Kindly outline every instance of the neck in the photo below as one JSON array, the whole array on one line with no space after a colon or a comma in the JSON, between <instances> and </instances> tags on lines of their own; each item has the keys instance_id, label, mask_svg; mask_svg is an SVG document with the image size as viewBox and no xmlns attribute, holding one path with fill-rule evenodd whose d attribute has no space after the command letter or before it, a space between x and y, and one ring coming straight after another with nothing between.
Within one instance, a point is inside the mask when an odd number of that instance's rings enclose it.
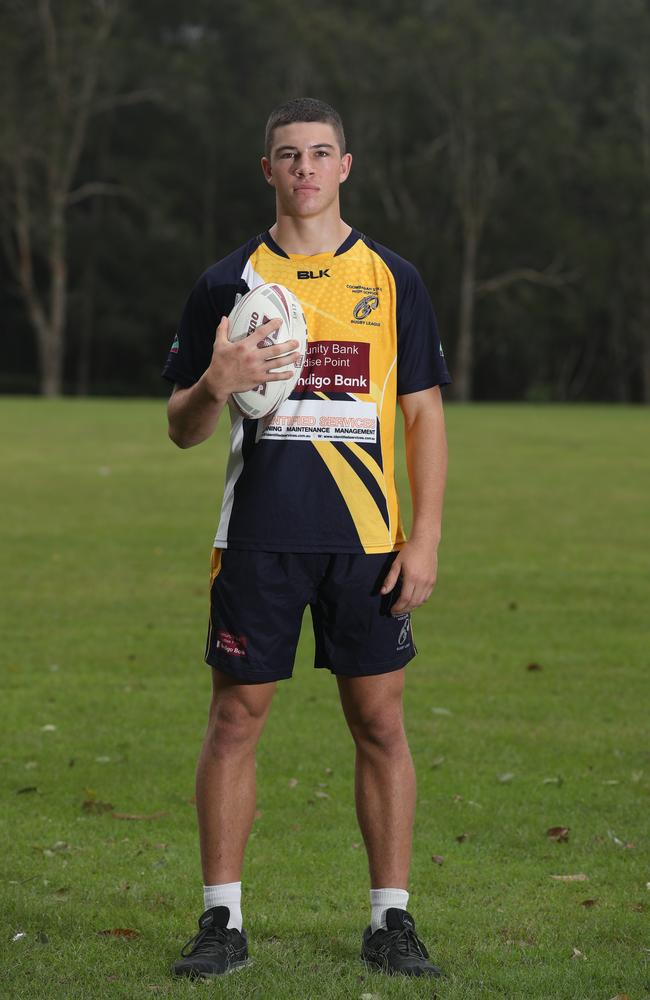
<instances>
[{"instance_id":1,"label":"neck","mask_svg":"<svg viewBox=\"0 0 650 1000\"><path fill-rule=\"evenodd\" d=\"M310 256L322 253L335 252L351 232L351 227L342 220L339 215L331 219L325 219L321 216L301 219L278 213L277 220L269 231L272 238L286 253Z\"/></svg>"}]
</instances>

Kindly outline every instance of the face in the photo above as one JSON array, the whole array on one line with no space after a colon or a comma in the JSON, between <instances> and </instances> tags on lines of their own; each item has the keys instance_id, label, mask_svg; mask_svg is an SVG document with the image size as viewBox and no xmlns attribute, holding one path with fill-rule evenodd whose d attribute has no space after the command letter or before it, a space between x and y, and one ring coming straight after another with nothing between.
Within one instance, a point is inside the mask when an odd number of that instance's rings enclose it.
<instances>
[{"instance_id":1,"label":"face","mask_svg":"<svg viewBox=\"0 0 650 1000\"><path fill-rule=\"evenodd\" d=\"M268 183L275 188L279 206L283 213L297 217L306 217L319 215L334 206L338 209L339 186L348 176L352 160L351 154L341 155L334 129L329 123L307 122L281 126L275 129L270 157L262 157L262 167Z\"/></svg>"}]
</instances>

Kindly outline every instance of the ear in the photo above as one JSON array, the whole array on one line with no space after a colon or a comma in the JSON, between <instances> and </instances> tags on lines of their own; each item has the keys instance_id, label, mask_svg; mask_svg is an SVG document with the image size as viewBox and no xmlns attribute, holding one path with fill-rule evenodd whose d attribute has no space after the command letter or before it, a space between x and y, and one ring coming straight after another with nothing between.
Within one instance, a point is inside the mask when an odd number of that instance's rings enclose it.
<instances>
[{"instance_id":1,"label":"ear","mask_svg":"<svg viewBox=\"0 0 650 1000\"><path fill-rule=\"evenodd\" d=\"M340 183L342 183L346 180L349 175L351 169L352 163L352 155L349 153L347 153L342 156L341 160L340 169Z\"/></svg>"},{"instance_id":2,"label":"ear","mask_svg":"<svg viewBox=\"0 0 650 1000\"><path fill-rule=\"evenodd\" d=\"M266 180L271 186L275 186L274 185L272 170L270 160L265 156L261 157L261 166Z\"/></svg>"}]
</instances>

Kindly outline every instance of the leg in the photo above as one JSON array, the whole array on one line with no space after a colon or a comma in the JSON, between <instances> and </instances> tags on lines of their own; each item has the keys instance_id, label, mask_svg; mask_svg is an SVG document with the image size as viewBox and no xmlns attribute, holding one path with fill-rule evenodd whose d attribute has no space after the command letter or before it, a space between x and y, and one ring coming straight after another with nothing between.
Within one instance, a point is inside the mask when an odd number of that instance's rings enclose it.
<instances>
[{"instance_id":1,"label":"leg","mask_svg":"<svg viewBox=\"0 0 650 1000\"><path fill-rule=\"evenodd\" d=\"M407 889L416 794L415 774L403 724L402 695L404 683L404 669L385 674L361 677L337 677L342 707L356 747L355 794L357 815L368 856L371 886L375 888L390 887Z\"/></svg>"},{"instance_id":2,"label":"leg","mask_svg":"<svg viewBox=\"0 0 650 1000\"><path fill-rule=\"evenodd\" d=\"M245 848L254 818L256 792L255 769L255 748L268 715L276 683L244 684L213 668L213 692L208 725L196 772L196 797L203 878L206 886L240 881Z\"/></svg>"}]
</instances>

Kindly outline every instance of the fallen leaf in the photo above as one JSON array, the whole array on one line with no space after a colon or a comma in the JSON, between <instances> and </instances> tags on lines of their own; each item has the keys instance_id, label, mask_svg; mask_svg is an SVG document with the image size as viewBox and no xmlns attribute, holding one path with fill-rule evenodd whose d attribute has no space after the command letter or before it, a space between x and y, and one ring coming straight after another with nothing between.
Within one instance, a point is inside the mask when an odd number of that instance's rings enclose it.
<instances>
[{"instance_id":1,"label":"fallen leaf","mask_svg":"<svg viewBox=\"0 0 650 1000\"><path fill-rule=\"evenodd\" d=\"M631 905L631 909L635 912L645 912L646 906L641 902L637 903L635 903Z\"/></svg>"},{"instance_id":2,"label":"fallen leaf","mask_svg":"<svg viewBox=\"0 0 650 1000\"><path fill-rule=\"evenodd\" d=\"M630 1000L629 995L627 994L618 994L614 997L610 999L612 1000Z\"/></svg>"},{"instance_id":3,"label":"fallen leaf","mask_svg":"<svg viewBox=\"0 0 650 1000\"><path fill-rule=\"evenodd\" d=\"M290 778L288 783L288 787L291 788L295 788L298 784L298 779L294 778Z\"/></svg>"},{"instance_id":4,"label":"fallen leaf","mask_svg":"<svg viewBox=\"0 0 650 1000\"><path fill-rule=\"evenodd\" d=\"M98 756L95 758L95 762L100 763L107 763L111 760L110 756Z\"/></svg>"},{"instance_id":5,"label":"fallen leaf","mask_svg":"<svg viewBox=\"0 0 650 1000\"><path fill-rule=\"evenodd\" d=\"M353 842L352 845L351 845L353 849L357 849L360 848L361 844L358 842Z\"/></svg>"},{"instance_id":6,"label":"fallen leaf","mask_svg":"<svg viewBox=\"0 0 650 1000\"><path fill-rule=\"evenodd\" d=\"M101 936L109 936L122 938L133 939L141 937L141 932L138 931L131 928L113 928L95 932Z\"/></svg>"},{"instance_id":7,"label":"fallen leaf","mask_svg":"<svg viewBox=\"0 0 650 1000\"><path fill-rule=\"evenodd\" d=\"M332 797L327 793L325 792L320 790L316 790L314 793L315 797L322 799L329 799Z\"/></svg>"},{"instance_id":8,"label":"fallen leaf","mask_svg":"<svg viewBox=\"0 0 650 1000\"><path fill-rule=\"evenodd\" d=\"M432 855L431 860L435 863L441 866L444 862L444 858L442 856L436 855Z\"/></svg>"},{"instance_id":9,"label":"fallen leaf","mask_svg":"<svg viewBox=\"0 0 650 1000\"><path fill-rule=\"evenodd\" d=\"M460 835L459 835L455 838L458 843L462 843L466 840L468 839L469 835L470 834L464 833Z\"/></svg>"},{"instance_id":10,"label":"fallen leaf","mask_svg":"<svg viewBox=\"0 0 650 1000\"><path fill-rule=\"evenodd\" d=\"M100 814L113 811L114 807L111 803L99 801L94 799L87 799L82 804L82 809L89 814Z\"/></svg>"},{"instance_id":11,"label":"fallen leaf","mask_svg":"<svg viewBox=\"0 0 650 1000\"><path fill-rule=\"evenodd\" d=\"M463 796L459 794L454 794L453 796L453 800L456 801L463 801Z\"/></svg>"},{"instance_id":12,"label":"fallen leaf","mask_svg":"<svg viewBox=\"0 0 650 1000\"><path fill-rule=\"evenodd\" d=\"M514 778L514 774L510 772L508 772L497 775L497 780L501 783L508 783Z\"/></svg>"},{"instance_id":13,"label":"fallen leaf","mask_svg":"<svg viewBox=\"0 0 650 1000\"><path fill-rule=\"evenodd\" d=\"M633 849L635 846L635 844L630 842L625 842L618 837L616 835L612 830L608 830L607 833L611 840L618 846L625 849Z\"/></svg>"},{"instance_id":14,"label":"fallen leaf","mask_svg":"<svg viewBox=\"0 0 650 1000\"><path fill-rule=\"evenodd\" d=\"M559 786L563 785L563 779L560 775L556 777L551 777L543 779L543 784L555 784Z\"/></svg>"},{"instance_id":15,"label":"fallen leaf","mask_svg":"<svg viewBox=\"0 0 650 1000\"><path fill-rule=\"evenodd\" d=\"M50 724L46 724L41 727L41 731L46 732L51 732L56 731L57 727L56 725Z\"/></svg>"},{"instance_id":16,"label":"fallen leaf","mask_svg":"<svg viewBox=\"0 0 650 1000\"><path fill-rule=\"evenodd\" d=\"M112 812L112 818L120 820L142 820L146 821L159 819L168 814L167 811L159 811L151 814L136 814L117 812Z\"/></svg>"},{"instance_id":17,"label":"fallen leaf","mask_svg":"<svg viewBox=\"0 0 650 1000\"><path fill-rule=\"evenodd\" d=\"M571 882L580 882L589 880L586 874L579 873L581 874L561 875L551 875L550 878L557 880Z\"/></svg>"},{"instance_id":18,"label":"fallen leaf","mask_svg":"<svg viewBox=\"0 0 650 1000\"><path fill-rule=\"evenodd\" d=\"M432 762L431 766L432 768L436 768L442 765L442 764L445 760L445 756L437 756Z\"/></svg>"},{"instance_id":19,"label":"fallen leaf","mask_svg":"<svg viewBox=\"0 0 650 1000\"><path fill-rule=\"evenodd\" d=\"M546 832L548 838L557 842L568 842L570 829L562 826L556 826L548 829Z\"/></svg>"},{"instance_id":20,"label":"fallen leaf","mask_svg":"<svg viewBox=\"0 0 650 1000\"><path fill-rule=\"evenodd\" d=\"M62 897L63 896L67 895L70 890L70 887L66 886L62 886L55 891L55 895Z\"/></svg>"},{"instance_id":21,"label":"fallen leaf","mask_svg":"<svg viewBox=\"0 0 650 1000\"><path fill-rule=\"evenodd\" d=\"M591 908L597 905L598 899L595 898L591 899L584 899L580 904L586 908Z\"/></svg>"},{"instance_id":22,"label":"fallen leaf","mask_svg":"<svg viewBox=\"0 0 650 1000\"><path fill-rule=\"evenodd\" d=\"M601 783L604 785L617 785L621 782L617 779L609 779L607 780L603 780Z\"/></svg>"},{"instance_id":23,"label":"fallen leaf","mask_svg":"<svg viewBox=\"0 0 650 1000\"><path fill-rule=\"evenodd\" d=\"M535 662L532 662L528 664L526 669L530 671L540 671L544 668L541 665Z\"/></svg>"},{"instance_id":24,"label":"fallen leaf","mask_svg":"<svg viewBox=\"0 0 650 1000\"><path fill-rule=\"evenodd\" d=\"M33 793L38 791L37 786L27 786L17 790L15 794L22 794Z\"/></svg>"},{"instance_id":25,"label":"fallen leaf","mask_svg":"<svg viewBox=\"0 0 650 1000\"><path fill-rule=\"evenodd\" d=\"M34 769L38 767L38 765L36 761L29 761L25 763L24 767L29 770Z\"/></svg>"},{"instance_id":26,"label":"fallen leaf","mask_svg":"<svg viewBox=\"0 0 650 1000\"><path fill-rule=\"evenodd\" d=\"M329 776L331 776L333 773L333 769L330 767L326 767L325 770L325 774Z\"/></svg>"},{"instance_id":27,"label":"fallen leaf","mask_svg":"<svg viewBox=\"0 0 650 1000\"><path fill-rule=\"evenodd\" d=\"M448 708L442 707L432 707L431 712L438 715L451 716L452 712Z\"/></svg>"},{"instance_id":28,"label":"fallen leaf","mask_svg":"<svg viewBox=\"0 0 650 1000\"><path fill-rule=\"evenodd\" d=\"M578 949L574 947L573 952L571 956L572 959L581 959L585 960L586 956Z\"/></svg>"},{"instance_id":29,"label":"fallen leaf","mask_svg":"<svg viewBox=\"0 0 650 1000\"><path fill-rule=\"evenodd\" d=\"M644 773L641 769L641 771L633 771L631 774L631 778L632 782L637 783L642 779Z\"/></svg>"},{"instance_id":30,"label":"fallen leaf","mask_svg":"<svg viewBox=\"0 0 650 1000\"><path fill-rule=\"evenodd\" d=\"M12 938L12 942L16 942L23 939L25 936L26 938L26 932L18 931L20 932L16 932Z\"/></svg>"}]
</instances>

